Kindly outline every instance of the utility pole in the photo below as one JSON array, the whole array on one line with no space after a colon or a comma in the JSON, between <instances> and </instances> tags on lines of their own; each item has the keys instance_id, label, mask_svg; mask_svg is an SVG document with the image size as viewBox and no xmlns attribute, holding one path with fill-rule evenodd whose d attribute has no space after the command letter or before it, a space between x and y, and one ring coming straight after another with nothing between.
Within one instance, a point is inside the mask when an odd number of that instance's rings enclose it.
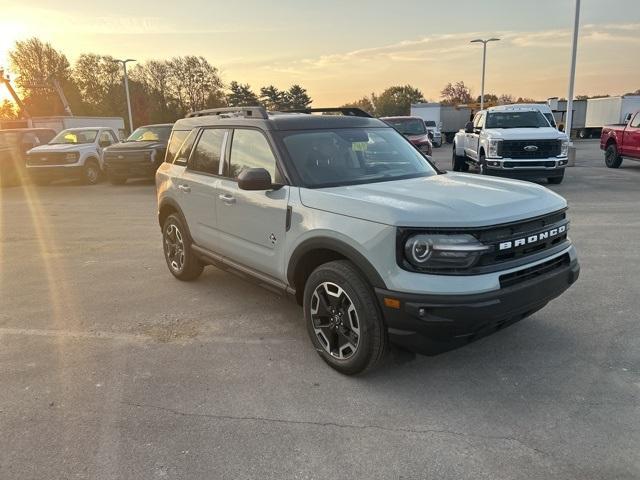
<instances>
[{"instance_id":1,"label":"utility pole","mask_svg":"<svg viewBox=\"0 0 640 480\"><path fill-rule=\"evenodd\" d=\"M130 133L132 133L134 129L133 127L131 107L130 97L128 83L127 66L125 65L129 62L135 62L135 59L125 59L127 60L114 59L115 62L122 64L124 71L124 80L126 99L127 104L128 114Z\"/></svg>"},{"instance_id":2,"label":"utility pole","mask_svg":"<svg viewBox=\"0 0 640 480\"><path fill-rule=\"evenodd\" d=\"M481 94L480 109L483 110L484 108L484 93L485 79L486 57L486 53L487 43L494 41L499 41L499 38L491 38L486 40L480 39L475 39L469 42L472 43L483 43L483 50L482 71L481 90Z\"/></svg>"},{"instance_id":3,"label":"utility pole","mask_svg":"<svg viewBox=\"0 0 640 480\"><path fill-rule=\"evenodd\" d=\"M571 145L571 135L573 111L574 86L578 39L579 27L580 5L580 0L575 0L574 24L573 31L572 45L571 60L569 82L569 87L567 101L567 114L565 128L565 132L569 137L569 141Z\"/></svg>"}]
</instances>

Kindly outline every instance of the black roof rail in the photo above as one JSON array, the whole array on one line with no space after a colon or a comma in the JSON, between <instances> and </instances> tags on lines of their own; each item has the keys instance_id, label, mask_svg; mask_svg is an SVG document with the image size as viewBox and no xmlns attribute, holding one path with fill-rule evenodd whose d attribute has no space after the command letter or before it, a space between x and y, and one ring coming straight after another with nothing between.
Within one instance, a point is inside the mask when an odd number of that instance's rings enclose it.
<instances>
[{"instance_id":1,"label":"black roof rail","mask_svg":"<svg viewBox=\"0 0 640 480\"><path fill-rule=\"evenodd\" d=\"M304 113L308 114L315 113L340 113L346 116L351 116L373 118L369 113L359 108L355 107L332 107L330 108L315 108L297 109L283 110L282 113Z\"/></svg>"},{"instance_id":2,"label":"black roof rail","mask_svg":"<svg viewBox=\"0 0 640 480\"><path fill-rule=\"evenodd\" d=\"M229 107L209 109L191 112L186 115L186 118L190 118L204 116L215 116L227 114L235 114L235 116L242 116L245 118L250 118L269 119L268 114L265 108L261 106L244 106L242 107Z\"/></svg>"}]
</instances>

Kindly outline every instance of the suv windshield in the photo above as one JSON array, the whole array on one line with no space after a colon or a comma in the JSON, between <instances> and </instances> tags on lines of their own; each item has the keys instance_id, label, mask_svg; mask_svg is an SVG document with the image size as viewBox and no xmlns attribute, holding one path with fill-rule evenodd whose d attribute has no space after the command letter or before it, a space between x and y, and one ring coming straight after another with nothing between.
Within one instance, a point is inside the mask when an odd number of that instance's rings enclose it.
<instances>
[{"instance_id":1,"label":"suv windshield","mask_svg":"<svg viewBox=\"0 0 640 480\"><path fill-rule=\"evenodd\" d=\"M170 126L155 126L151 127L141 127L135 130L125 141L129 142L156 141L167 142L171 133L172 127Z\"/></svg>"},{"instance_id":2,"label":"suv windshield","mask_svg":"<svg viewBox=\"0 0 640 480\"><path fill-rule=\"evenodd\" d=\"M385 119L384 121L395 129L399 132L404 135L422 135L426 134L426 129L425 125L423 121L419 119L409 118L405 119Z\"/></svg>"},{"instance_id":3,"label":"suv windshield","mask_svg":"<svg viewBox=\"0 0 640 480\"><path fill-rule=\"evenodd\" d=\"M538 111L510 111L506 112L488 112L486 121L485 128L498 128L502 129L515 128L534 128L549 127L549 124L545 117Z\"/></svg>"},{"instance_id":4,"label":"suv windshield","mask_svg":"<svg viewBox=\"0 0 640 480\"><path fill-rule=\"evenodd\" d=\"M435 175L436 171L420 152L393 129L389 128L354 128L350 129L336 129L281 132L281 136L286 149L305 185L309 187L324 187L368 183Z\"/></svg>"},{"instance_id":5,"label":"suv windshield","mask_svg":"<svg viewBox=\"0 0 640 480\"><path fill-rule=\"evenodd\" d=\"M436 122L432 120L425 120L424 122L426 127L436 127Z\"/></svg>"},{"instance_id":6,"label":"suv windshield","mask_svg":"<svg viewBox=\"0 0 640 480\"><path fill-rule=\"evenodd\" d=\"M81 130L67 129L69 130L64 130L54 137L49 144L82 144L93 143L98 133L98 130Z\"/></svg>"}]
</instances>

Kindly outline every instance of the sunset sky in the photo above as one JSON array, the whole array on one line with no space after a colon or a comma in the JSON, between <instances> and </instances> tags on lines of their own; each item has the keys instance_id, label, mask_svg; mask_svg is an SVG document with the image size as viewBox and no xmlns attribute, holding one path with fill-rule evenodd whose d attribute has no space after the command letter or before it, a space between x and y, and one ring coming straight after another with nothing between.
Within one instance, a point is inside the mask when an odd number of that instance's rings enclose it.
<instances>
[{"instance_id":1,"label":"sunset sky","mask_svg":"<svg viewBox=\"0 0 640 480\"><path fill-rule=\"evenodd\" d=\"M486 91L545 99L550 96L566 96L568 79L573 0L457 0L452 2L401 0L236 0L130 1L112 0L105 2L86 1L0 0L0 66L8 66L7 53L15 41L36 35L64 52L72 62L83 51L145 60L189 54L202 55L221 70L223 81L238 80L255 88L272 83L281 88L297 82L307 88L316 105L340 104L395 84L411 84L421 89L427 98L437 101L441 88L449 81L464 80L477 95L480 89L481 46L469 44L472 38L498 36L503 40L489 45ZM576 94L620 94L640 88L640 0L583 0L576 84Z\"/></svg>"}]
</instances>

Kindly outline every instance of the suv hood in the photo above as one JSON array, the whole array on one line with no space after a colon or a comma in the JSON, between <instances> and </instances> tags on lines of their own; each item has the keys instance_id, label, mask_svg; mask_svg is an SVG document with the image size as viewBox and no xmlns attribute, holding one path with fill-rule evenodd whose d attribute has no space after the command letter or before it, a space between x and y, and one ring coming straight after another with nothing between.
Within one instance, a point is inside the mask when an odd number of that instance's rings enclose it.
<instances>
[{"instance_id":1,"label":"suv hood","mask_svg":"<svg viewBox=\"0 0 640 480\"><path fill-rule=\"evenodd\" d=\"M429 177L340 187L313 189L300 188L301 202L308 207L394 226L417 227L476 227L493 225L526 219L563 209L568 205L563 198L544 187L528 182L458 173L448 173Z\"/></svg>"},{"instance_id":2,"label":"suv hood","mask_svg":"<svg viewBox=\"0 0 640 480\"><path fill-rule=\"evenodd\" d=\"M141 150L157 148L165 148L166 144L162 142L154 141L141 141L135 142L123 142L115 144L104 149L111 152L118 151L126 151Z\"/></svg>"},{"instance_id":3,"label":"suv hood","mask_svg":"<svg viewBox=\"0 0 640 480\"><path fill-rule=\"evenodd\" d=\"M27 153L34 153L57 152L69 152L78 151L84 149L96 149L93 143L90 144L60 144L50 145L52 144L41 145L33 148Z\"/></svg>"},{"instance_id":4,"label":"suv hood","mask_svg":"<svg viewBox=\"0 0 640 480\"><path fill-rule=\"evenodd\" d=\"M519 128L497 129L486 129L485 134L491 138L499 138L507 140L538 140L559 139L563 139L567 138L565 134L551 127L543 127L539 128Z\"/></svg>"}]
</instances>

